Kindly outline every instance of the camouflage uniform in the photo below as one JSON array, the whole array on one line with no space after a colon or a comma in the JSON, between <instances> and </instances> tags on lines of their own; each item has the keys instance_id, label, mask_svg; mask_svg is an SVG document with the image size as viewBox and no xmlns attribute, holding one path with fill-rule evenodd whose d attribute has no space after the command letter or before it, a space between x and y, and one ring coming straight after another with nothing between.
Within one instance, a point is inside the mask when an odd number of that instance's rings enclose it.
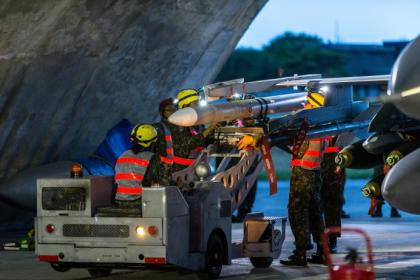
<instances>
[{"instance_id":1,"label":"camouflage uniform","mask_svg":"<svg viewBox=\"0 0 420 280\"><path fill-rule=\"evenodd\" d=\"M177 157L188 158L192 150L203 145L204 141L204 137L201 133L194 136L192 136L191 128L178 126L174 126L173 130L171 129L173 139L174 147L174 152ZM172 172L176 172L186 168L186 166L180 164L174 163L172 170Z\"/></svg>"},{"instance_id":2,"label":"camouflage uniform","mask_svg":"<svg viewBox=\"0 0 420 280\"><path fill-rule=\"evenodd\" d=\"M171 133L173 145L173 148L175 156L183 158L189 158L190 153L193 149L203 145L204 141L204 137L202 134L192 135L191 128L187 127L177 126L172 124L165 120L161 120L169 129ZM163 130L159 129L159 135L157 147L157 152L162 155L166 155L166 143ZM169 169L169 173L171 174L186 168L186 166L181 164L173 163L172 167L166 167L166 169ZM155 126L159 127L159 124Z\"/></svg>"},{"instance_id":3,"label":"camouflage uniform","mask_svg":"<svg viewBox=\"0 0 420 280\"><path fill-rule=\"evenodd\" d=\"M320 195L320 187L321 183L320 178L319 171L306 170L301 167L293 167L291 177L288 208L290 225L296 242L296 255L305 254L307 246L308 238L309 234L312 233L315 243L320 247L322 242L321 235L325 228L320 207L321 200Z\"/></svg>"},{"instance_id":4,"label":"camouflage uniform","mask_svg":"<svg viewBox=\"0 0 420 280\"><path fill-rule=\"evenodd\" d=\"M175 126L165 120L163 120L159 123L154 124L158 132L158 138L156 148L156 154L162 157L168 158L167 149L167 142L165 138L166 134L165 133L164 125L171 131L172 131L171 126ZM161 166L160 174L159 175L161 176L161 180L168 184L164 186L174 185L174 183L171 178L172 174L172 163L170 163L162 161Z\"/></svg>"},{"instance_id":5,"label":"camouflage uniform","mask_svg":"<svg viewBox=\"0 0 420 280\"><path fill-rule=\"evenodd\" d=\"M321 185L320 172L316 169L311 170L298 166L293 166L291 176L288 209L289 222L295 239L296 249L295 254L299 256L305 255L309 236L311 232L314 240L318 246L318 250L322 250L322 238L321 236L325 228L324 222L322 218L320 191ZM299 149L297 158L301 159L309 147L309 141L305 140Z\"/></svg>"},{"instance_id":6,"label":"camouflage uniform","mask_svg":"<svg viewBox=\"0 0 420 280\"><path fill-rule=\"evenodd\" d=\"M159 155L155 154L151 159L147 170L142 183L143 185L144 186L149 187L155 185L164 186L168 186L169 184L169 179L164 172L164 168L165 164L160 160Z\"/></svg>"},{"instance_id":7,"label":"camouflage uniform","mask_svg":"<svg viewBox=\"0 0 420 280\"><path fill-rule=\"evenodd\" d=\"M341 210L344 203L344 195L343 197L345 178L345 169L340 169L339 173L336 173L337 166L335 163L335 156L338 154L334 152L332 153L326 153L323 158L321 165L321 175L322 185L321 189L322 207L324 213L325 227L341 227ZM340 233L335 236L339 237Z\"/></svg>"}]
</instances>

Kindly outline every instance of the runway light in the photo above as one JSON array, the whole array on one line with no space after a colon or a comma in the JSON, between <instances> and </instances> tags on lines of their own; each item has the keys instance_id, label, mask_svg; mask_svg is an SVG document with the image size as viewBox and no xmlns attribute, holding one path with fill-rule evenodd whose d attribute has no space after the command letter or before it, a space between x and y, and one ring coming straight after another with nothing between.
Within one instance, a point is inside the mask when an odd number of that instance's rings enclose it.
<instances>
[{"instance_id":1,"label":"runway light","mask_svg":"<svg viewBox=\"0 0 420 280\"><path fill-rule=\"evenodd\" d=\"M138 235L141 237L143 237L145 233L144 228L142 226L138 226L136 229L137 236Z\"/></svg>"}]
</instances>

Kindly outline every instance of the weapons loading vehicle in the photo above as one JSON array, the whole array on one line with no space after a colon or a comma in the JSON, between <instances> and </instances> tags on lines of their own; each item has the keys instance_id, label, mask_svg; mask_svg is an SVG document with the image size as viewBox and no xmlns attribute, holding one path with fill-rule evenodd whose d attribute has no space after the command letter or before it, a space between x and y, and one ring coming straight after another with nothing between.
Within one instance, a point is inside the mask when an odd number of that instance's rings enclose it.
<instances>
[{"instance_id":1,"label":"weapons loading vehicle","mask_svg":"<svg viewBox=\"0 0 420 280\"><path fill-rule=\"evenodd\" d=\"M111 207L115 187L113 177L92 176L73 178L52 178L38 179L37 184L36 253L40 261L49 262L55 270L64 272L72 268L87 268L92 277L109 275L114 268L137 268L147 265L161 266L171 264L196 271L205 270L212 277L218 277L224 264L230 264L233 258L248 256L255 267L269 267L273 259L279 257L285 236L286 218L266 217L261 213L255 213L246 217L243 228L244 232L242 242L232 243L232 214L241 204L257 179L262 167L260 153L256 148L238 152L234 151L222 154L215 152L217 141L201 152L194 164L185 169L173 174L174 181L179 182L183 187L172 186L143 188L141 211ZM209 164L216 157L223 159L217 169L212 173ZM234 165L228 165L231 158L239 159Z\"/></svg>"},{"instance_id":2,"label":"weapons loading vehicle","mask_svg":"<svg viewBox=\"0 0 420 280\"><path fill-rule=\"evenodd\" d=\"M280 98L274 97L245 99L253 92L269 92L287 86L303 86L314 80L322 84L323 80L317 75L310 75L247 83L235 81L205 87L204 91L208 98L215 98L212 94L218 93L220 97L237 98L238 94L241 100L208 106L216 111L224 106L223 120L229 122L240 118L253 119L250 127L226 126L215 132L215 143L207 147L190 167L173 174L174 180L184 183L181 189L174 186L143 189L141 214L111 209L113 182L112 178L97 176L82 178L55 178L39 179L37 185L38 190L36 228L37 232L36 251L40 260L50 262L54 270L65 271L74 267L88 268L91 275L108 275L113 268L134 268L147 264L161 265L173 264L196 271L205 269L213 278L219 275L223 264L230 264L233 257L249 257L255 267L266 267L279 256L284 239L286 218L272 218L261 215L250 215L245 219L243 242L232 245L232 234L231 215L243 201L264 166L271 174L275 173L269 152L270 144L280 146L290 142L293 134L300 128L301 122L309 120L308 137L336 134L362 128L368 125L364 123L354 126L351 122L359 116L367 119L363 112L368 105L352 101L351 84L359 80L331 81L338 85L336 92L326 99L332 104L319 109L340 113L333 115L315 109L298 111L269 121L268 115L303 108L306 92L290 94ZM250 134L261 139L259 147L238 152L234 147L242 136ZM218 157L223 159L213 173L209 167L209 162ZM270 192L275 194L277 179L270 176ZM382 82L385 77L371 77L361 82ZM204 122L219 121L214 114ZM234 158L239 159L233 166L228 163ZM281 230L275 228L277 221L281 221ZM194 126L201 115L197 114ZM230 110L234 104L235 110Z\"/></svg>"}]
</instances>

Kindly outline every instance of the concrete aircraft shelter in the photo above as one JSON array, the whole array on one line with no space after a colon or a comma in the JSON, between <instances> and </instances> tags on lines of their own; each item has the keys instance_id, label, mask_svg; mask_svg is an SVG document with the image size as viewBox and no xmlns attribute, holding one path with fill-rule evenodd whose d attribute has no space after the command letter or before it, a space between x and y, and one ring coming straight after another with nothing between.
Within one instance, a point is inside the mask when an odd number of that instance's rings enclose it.
<instances>
[{"instance_id":1,"label":"concrete aircraft shelter","mask_svg":"<svg viewBox=\"0 0 420 280\"><path fill-rule=\"evenodd\" d=\"M178 89L186 87L198 87L212 81L253 19L268 0L171 0L141 1L89 0L78 1L66 0L5 0L0 2L0 182L27 168L59 160L86 157L95 149L109 128L123 118L133 121L154 121L157 116L157 105L161 99L174 95Z\"/></svg>"}]
</instances>

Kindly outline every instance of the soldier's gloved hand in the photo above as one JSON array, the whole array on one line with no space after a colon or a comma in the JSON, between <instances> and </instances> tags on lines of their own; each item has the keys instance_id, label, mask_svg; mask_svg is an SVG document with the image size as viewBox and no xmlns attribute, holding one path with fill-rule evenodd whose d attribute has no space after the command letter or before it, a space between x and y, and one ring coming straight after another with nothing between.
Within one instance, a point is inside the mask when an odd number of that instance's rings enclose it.
<instances>
[{"instance_id":1,"label":"soldier's gloved hand","mask_svg":"<svg viewBox=\"0 0 420 280\"><path fill-rule=\"evenodd\" d=\"M256 147L257 145L257 139L254 137L250 135L244 135L237 145L237 148L240 150L242 150L246 148L251 146L252 147Z\"/></svg>"}]
</instances>

